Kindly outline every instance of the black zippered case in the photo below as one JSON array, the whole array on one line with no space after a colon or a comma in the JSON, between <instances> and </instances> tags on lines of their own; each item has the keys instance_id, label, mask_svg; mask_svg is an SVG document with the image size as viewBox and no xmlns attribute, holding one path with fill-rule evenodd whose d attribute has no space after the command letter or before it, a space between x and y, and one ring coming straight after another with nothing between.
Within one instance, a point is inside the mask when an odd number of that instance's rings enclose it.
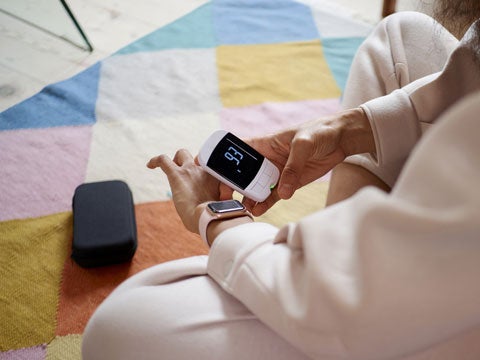
<instances>
[{"instance_id":1,"label":"black zippered case","mask_svg":"<svg viewBox=\"0 0 480 360\"><path fill-rule=\"evenodd\" d=\"M116 264L131 260L137 248L137 234L133 200L131 191L125 182L117 180L88 183L77 186L73 199L73 230L72 257L81 267L95 267Z\"/></svg>"}]
</instances>

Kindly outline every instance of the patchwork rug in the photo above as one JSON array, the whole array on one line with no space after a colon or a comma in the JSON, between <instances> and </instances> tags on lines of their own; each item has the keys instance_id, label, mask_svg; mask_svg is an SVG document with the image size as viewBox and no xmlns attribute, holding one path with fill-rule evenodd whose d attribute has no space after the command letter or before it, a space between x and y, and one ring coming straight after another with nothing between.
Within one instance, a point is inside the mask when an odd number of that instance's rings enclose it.
<instances>
[{"instance_id":1,"label":"patchwork rug","mask_svg":"<svg viewBox=\"0 0 480 360\"><path fill-rule=\"evenodd\" d=\"M123 280L143 269L162 262L208 252L197 235L185 231L170 200L168 183L161 171L148 170L145 165L151 157L163 153L173 155L178 148L188 148L194 155L204 140L214 129L223 128L245 138L260 135L338 111L342 92L355 51L370 30L370 26L357 22L327 1L259 0L214 0L203 5L187 15L131 44L72 78L46 87L40 93L0 113L0 359L80 359L81 337L89 317L102 300ZM131 263L95 269L83 269L71 260L72 222L71 201L75 189L80 183L120 178L128 183L133 192L138 230L138 250ZM260 220L280 226L322 208L328 184L326 177L299 191L291 201L278 204Z\"/></svg>"}]
</instances>

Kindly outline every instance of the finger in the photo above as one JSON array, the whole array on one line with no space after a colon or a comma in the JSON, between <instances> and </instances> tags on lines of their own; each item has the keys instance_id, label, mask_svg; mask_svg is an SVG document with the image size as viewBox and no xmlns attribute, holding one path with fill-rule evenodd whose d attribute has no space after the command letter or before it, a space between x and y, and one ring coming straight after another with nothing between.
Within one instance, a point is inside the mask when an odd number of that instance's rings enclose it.
<instances>
[{"instance_id":1,"label":"finger","mask_svg":"<svg viewBox=\"0 0 480 360\"><path fill-rule=\"evenodd\" d=\"M243 196L242 203L251 213L257 202L253 200Z\"/></svg>"},{"instance_id":2,"label":"finger","mask_svg":"<svg viewBox=\"0 0 480 360\"><path fill-rule=\"evenodd\" d=\"M277 191L273 191L271 194L264 202L256 203L252 210L252 214L255 216L259 216L262 215L268 211L274 204L280 200L279 193L278 195Z\"/></svg>"},{"instance_id":3,"label":"finger","mask_svg":"<svg viewBox=\"0 0 480 360\"><path fill-rule=\"evenodd\" d=\"M296 136L292 143L290 153L282 173L279 181L278 192L281 199L289 199L300 185L300 179L311 153L312 145L311 140L309 136Z\"/></svg>"},{"instance_id":4,"label":"finger","mask_svg":"<svg viewBox=\"0 0 480 360\"><path fill-rule=\"evenodd\" d=\"M250 211L251 211L254 216L258 216L262 215L270 209L274 204L280 200L281 200L276 190L273 190L270 196L263 202L257 202L253 200L248 198L244 198L242 202L246 208Z\"/></svg>"},{"instance_id":5,"label":"finger","mask_svg":"<svg viewBox=\"0 0 480 360\"><path fill-rule=\"evenodd\" d=\"M219 199L222 200L228 200L232 199L233 193L234 190L226 185L222 183L220 183L219 186Z\"/></svg>"},{"instance_id":6,"label":"finger","mask_svg":"<svg viewBox=\"0 0 480 360\"><path fill-rule=\"evenodd\" d=\"M189 151L185 149L181 149L177 151L173 159L173 162L180 166L186 164L194 162L193 157Z\"/></svg>"},{"instance_id":7,"label":"finger","mask_svg":"<svg viewBox=\"0 0 480 360\"><path fill-rule=\"evenodd\" d=\"M259 138L253 138L246 140L247 145L248 144L277 165L283 167L287 159L293 135L293 131L286 131L284 132Z\"/></svg>"},{"instance_id":8,"label":"finger","mask_svg":"<svg viewBox=\"0 0 480 360\"><path fill-rule=\"evenodd\" d=\"M152 158L151 158L147 164L147 167L151 169L154 169L162 166L161 163L164 166L173 166L175 165L172 161L167 155L163 154Z\"/></svg>"}]
</instances>

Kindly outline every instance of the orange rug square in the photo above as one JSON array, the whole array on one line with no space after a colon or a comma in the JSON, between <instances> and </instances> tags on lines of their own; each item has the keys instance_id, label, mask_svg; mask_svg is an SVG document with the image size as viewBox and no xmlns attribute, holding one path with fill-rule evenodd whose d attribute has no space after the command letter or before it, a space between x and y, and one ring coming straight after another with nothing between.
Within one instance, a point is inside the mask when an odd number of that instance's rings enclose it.
<instances>
[{"instance_id":1,"label":"orange rug square","mask_svg":"<svg viewBox=\"0 0 480 360\"><path fill-rule=\"evenodd\" d=\"M99 268L87 269L82 268L68 258L64 265L57 318L56 336L62 336L73 334L82 334L88 320L101 302L123 281L134 274L151 266L171 260L198 255L207 254L208 250L201 240L198 235L188 232L184 227L171 201L140 204L135 206L138 236L138 246L136 254L130 263Z\"/></svg>"}]
</instances>

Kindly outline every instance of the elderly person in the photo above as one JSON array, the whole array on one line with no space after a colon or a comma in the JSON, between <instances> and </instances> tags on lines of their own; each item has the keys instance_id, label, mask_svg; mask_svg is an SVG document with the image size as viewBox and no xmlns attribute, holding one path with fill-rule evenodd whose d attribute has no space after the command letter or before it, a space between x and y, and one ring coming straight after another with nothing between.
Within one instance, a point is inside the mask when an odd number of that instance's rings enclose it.
<instances>
[{"instance_id":1,"label":"elderly person","mask_svg":"<svg viewBox=\"0 0 480 360\"><path fill-rule=\"evenodd\" d=\"M134 276L118 287L97 310L90 321L84 334L83 355L85 359L372 359L479 359L480 352L480 193L476 187L480 184L480 50L480 12L479 1L438 0L439 18L443 25L420 13L398 13L383 20L360 48L354 61L344 98L345 111L273 135L251 140L250 144L276 164L281 171L279 186L265 202L257 204L245 198L244 204L255 215L265 213L278 199L288 199L299 188L334 168L327 208L281 229L254 221L244 214L237 217L211 222L206 229L206 240L211 246L209 256L191 258L158 265ZM149 161L149 168L160 167L168 176L177 210L187 229L199 233L199 220L209 202L230 198L231 192L203 171L188 152L180 149L172 160L163 154Z\"/></svg>"}]
</instances>

